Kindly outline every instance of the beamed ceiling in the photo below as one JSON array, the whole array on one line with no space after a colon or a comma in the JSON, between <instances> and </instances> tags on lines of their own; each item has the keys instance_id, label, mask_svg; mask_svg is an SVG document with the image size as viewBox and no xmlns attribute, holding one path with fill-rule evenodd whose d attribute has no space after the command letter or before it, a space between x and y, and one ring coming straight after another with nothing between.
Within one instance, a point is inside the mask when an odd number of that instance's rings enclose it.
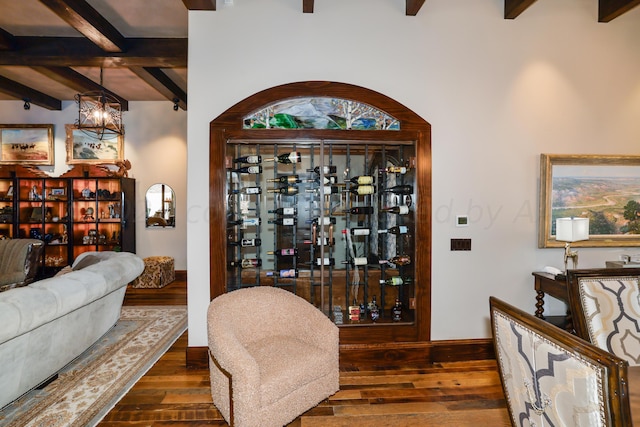
<instances>
[{"instance_id":1,"label":"beamed ceiling","mask_svg":"<svg viewBox=\"0 0 640 427\"><path fill-rule=\"evenodd\" d=\"M62 101L73 100L77 93L100 89L101 68L104 89L121 100L124 109L128 109L128 101L170 100L187 110L187 80L188 10L216 10L216 0L0 0L0 100L28 100L31 104L52 110L60 110ZM599 22L608 22L640 4L640 0L598 0ZM504 0L504 19L515 19L537 0ZM426 0L406 0L406 16L416 16ZM313 13L315 0L301 0L301 13Z\"/></svg>"}]
</instances>

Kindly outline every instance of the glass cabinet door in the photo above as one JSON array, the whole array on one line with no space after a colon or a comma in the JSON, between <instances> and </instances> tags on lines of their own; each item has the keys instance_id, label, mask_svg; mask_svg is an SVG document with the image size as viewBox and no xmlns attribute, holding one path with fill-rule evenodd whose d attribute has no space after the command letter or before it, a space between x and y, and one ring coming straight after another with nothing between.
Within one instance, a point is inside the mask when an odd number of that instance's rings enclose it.
<instances>
[{"instance_id":1,"label":"glass cabinet door","mask_svg":"<svg viewBox=\"0 0 640 427\"><path fill-rule=\"evenodd\" d=\"M338 325L365 325L391 323L412 323L415 319L415 184L415 141L367 141L299 140L288 142L230 140L226 147L227 291L249 286L264 285L283 287L304 298L319 308Z\"/></svg>"}]
</instances>

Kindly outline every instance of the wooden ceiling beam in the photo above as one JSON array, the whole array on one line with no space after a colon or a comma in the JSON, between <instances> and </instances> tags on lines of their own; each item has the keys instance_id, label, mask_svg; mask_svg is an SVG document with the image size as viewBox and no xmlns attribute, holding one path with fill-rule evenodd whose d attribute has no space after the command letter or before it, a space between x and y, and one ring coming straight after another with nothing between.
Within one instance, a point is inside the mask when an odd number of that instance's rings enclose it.
<instances>
[{"instance_id":1,"label":"wooden ceiling beam","mask_svg":"<svg viewBox=\"0 0 640 427\"><path fill-rule=\"evenodd\" d=\"M45 5L70 25L106 52L122 52L127 50L126 41L116 28L84 0L39 0Z\"/></svg>"},{"instance_id":2,"label":"wooden ceiling beam","mask_svg":"<svg viewBox=\"0 0 640 427\"><path fill-rule=\"evenodd\" d=\"M303 13L313 13L314 11L314 0L303 0L302 3L303 9Z\"/></svg>"},{"instance_id":3,"label":"wooden ceiling beam","mask_svg":"<svg viewBox=\"0 0 640 427\"><path fill-rule=\"evenodd\" d=\"M111 91L74 70L67 67L58 67L52 66L48 67L38 66L32 67L32 68L47 77L75 90L80 93L92 91L97 91L104 90L104 92L114 97L120 102L122 111L128 111L128 100Z\"/></svg>"},{"instance_id":4,"label":"wooden ceiling beam","mask_svg":"<svg viewBox=\"0 0 640 427\"><path fill-rule=\"evenodd\" d=\"M504 7L504 19L514 19L517 17L537 0L505 0Z\"/></svg>"},{"instance_id":5,"label":"wooden ceiling beam","mask_svg":"<svg viewBox=\"0 0 640 427\"><path fill-rule=\"evenodd\" d=\"M189 10L203 10L216 11L216 0L182 0L185 7Z\"/></svg>"},{"instance_id":6,"label":"wooden ceiling beam","mask_svg":"<svg viewBox=\"0 0 640 427\"><path fill-rule=\"evenodd\" d=\"M152 87L172 102L177 103L180 108L186 111L187 107L187 94L168 76L159 68L145 67L130 67L130 70Z\"/></svg>"},{"instance_id":7,"label":"wooden ceiling beam","mask_svg":"<svg viewBox=\"0 0 640 427\"><path fill-rule=\"evenodd\" d=\"M7 66L61 66L74 67L81 66L110 68L135 66L146 67L173 68L187 68L187 59L188 42L187 38L173 39L163 38L159 39L141 38L127 38L128 51L123 53L113 53L105 52L86 39L79 37L15 37L17 48L10 51L3 51L0 57L0 65Z\"/></svg>"},{"instance_id":8,"label":"wooden ceiling beam","mask_svg":"<svg viewBox=\"0 0 640 427\"><path fill-rule=\"evenodd\" d=\"M615 18L630 10L634 8L640 4L640 0L599 0L598 18L598 22L602 22L604 23L609 22Z\"/></svg>"},{"instance_id":9,"label":"wooden ceiling beam","mask_svg":"<svg viewBox=\"0 0 640 427\"><path fill-rule=\"evenodd\" d=\"M16 98L22 100L49 110L61 110L61 101L48 95L14 81L0 75L0 91Z\"/></svg>"},{"instance_id":10,"label":"wooden ceiling beam","mask_svg":"<svg viewBox=\"0 0 640 427\"><path fill-rule=\"evenodd\" d=\"M4 29L0 28L0 50L11 50L15 48L16 44L15 37Z\"/></svg>"},{"instance_id":11,"label":"wooden ceiling beam","mask_svg":"<svg viewBox=\"0 0 640 427\"><path fill-rule=\"evenodd\" d=\"M416 16L419 11L423 5L425 1L426 0L406 0L406 16Z\"/></svg>"}]
</instances>

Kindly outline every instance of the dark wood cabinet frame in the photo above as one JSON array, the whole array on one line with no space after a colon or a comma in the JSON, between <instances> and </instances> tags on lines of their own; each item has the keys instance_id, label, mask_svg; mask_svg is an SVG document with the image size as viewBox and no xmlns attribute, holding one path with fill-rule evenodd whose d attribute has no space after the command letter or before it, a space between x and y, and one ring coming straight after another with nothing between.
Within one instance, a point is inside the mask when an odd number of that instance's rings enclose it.
<instances>
[{"instance_id":1,"label":"dark wood cabinet frame","mask_svg":"<svg viewBox=\"0 0 640 427\"><path fill-rule=\"evenodd\" d=\"M416 221L415 240L416 321L409 325L372 325L360 327L340 327L341 349L350 349L361 358L367 358L368 349L382 348L387 358L394 358L403 347L416 348L410 344L429 342L431 337L431 208L432 202L431 179L431 125L402 104L380 93L361 87L349 84L321 81L309 81L281 85L257 93L241 101L224 112L210 123L209 217L210 231L210 294L212 299L226 292L226 214L225 210L226 186L225 156L227 142L235 140L273 140L275 144L280 140L289 142L296 139L302 140L385 141L415 141L416 157ZM304 129L287 130L275 129L243 129L243 118L260 109L281 100L300 97L332 97L352 100L370 105L389 114L400 121L400 130L338 130ZM418 356L423 361L428 351Z\"/></svg>"}]
</instances>

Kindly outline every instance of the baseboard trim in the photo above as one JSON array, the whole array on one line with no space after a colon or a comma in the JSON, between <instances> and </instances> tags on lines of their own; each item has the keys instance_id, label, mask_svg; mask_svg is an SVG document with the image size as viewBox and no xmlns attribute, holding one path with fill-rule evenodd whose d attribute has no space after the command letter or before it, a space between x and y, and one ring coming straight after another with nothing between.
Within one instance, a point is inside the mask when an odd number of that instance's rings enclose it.
<instances>
[{"instance_id":1,"label":"baseboard trim","mask_svg":"<svg viewBox=\"0 0 640 427\"><path fill-rule=\"evenodd\" d=\"M370 344L346 344L340 346L340 368L347 369L361 367L409 366L436 363L495 359L492 339L467 339L465 340L448 340L424 342ZM208 367L208 347L187 347L187 369L202 369Z\"/></svg>"}]
</instances>

